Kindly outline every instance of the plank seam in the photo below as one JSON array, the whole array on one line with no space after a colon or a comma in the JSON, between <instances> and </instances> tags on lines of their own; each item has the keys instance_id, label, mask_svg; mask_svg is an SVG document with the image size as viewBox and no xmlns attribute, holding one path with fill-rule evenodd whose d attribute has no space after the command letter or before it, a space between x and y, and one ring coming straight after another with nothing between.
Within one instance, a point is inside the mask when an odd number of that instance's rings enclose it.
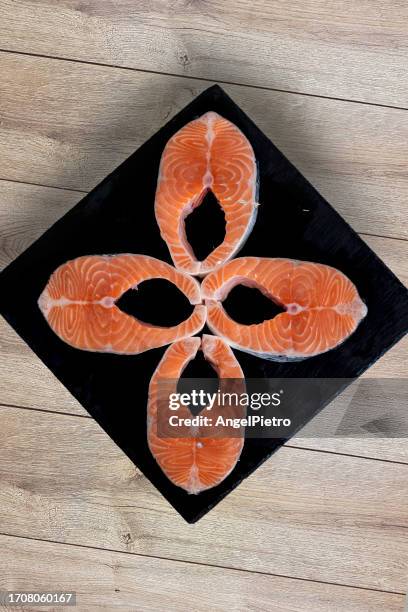
<instances>
[{"instance_id":1,"label":"plank seam","mask_svg":"<svg viewBox=\"0 0 408 612\"><path fill-rule=\"evenodd\" d=\"M306 446L302 446L294 445L289 443L285 443L284 447L295 449L328 454L352 457L360 459L366 459L370 461L378 461L395 464L407 466L408 462L386 459L381 459L377 457L372 457L359 455L351 453L347 453L338 451L334 451L319 449L311 448Z\"/></svg>"},{"instance_id":2,"label":"plank seam","mask_svg":"<svg viewBox=\"0 0 408 612\"><path fill-rule=\"evenodd\" d=\"M80 414L68 412L64 412L56 410L33 407L0 402L0 408L9 408L25 410L43 413L48 414L54 414L63 416L67 416L83 418L92 419L91 415L87 414Z\"/></svg>"},{"instance_id":3,"label":"plank seam","mask_svg":"<svg viewBox=\"0 0 408 612\"><path fill-rule=\"evenodd\" d=\"M100 547L89 545L58 541L26 536L17 535L0 532L0 536L4 537L20 539L53 544L57 546L68 546L91 550L110 552L121 555L127 555L144 558L149 558L178 563L195 565L203 567L210 567L251 574L271 576L285 579L322 584L338 587L363 590L393 595L399 595L406 596L403 592L378 589L372 587L358 586L343 583L329 582L280 574L259 571L242 568L227 566L202 563L195 561L146 554Z\"/></svg>"},{"instance_id":4,"label":"plank seam","mask_svg":"<svg viewBox=\"0 0 408 612\"><path fill-rule=\"evenodd\" d=\"M64 191L76 193L85 194L90 193L86 190L84 190L73 188L69 188L61 186L51 185L47 185L45 184L26 181L21 181L14 179L4 178L0 177L0 182L9 182L11 183L25 185L50 189L56 189Z\"/></svg>"},{"instance_id":5,"label":"plank seam","mask_svg":"<svg viewBox=\"0 0 408 612\"><path fill-rule=\"evenodd\" d=\"M236 82L224 80L216 80L203 77L185 75L176 73L156 71L152 70L99 62L95 62L84 60L79 60L62 56L49 55L31 52L16 51L2 48L0 48L0 53L5 53L30 57L40 58L58 61L62 61L79 64L96 66L142 73L174 77L185 79L211 83L212 84L216 83L250 88L265 91L270 91L316 98L377 107L406 111L408 107L384 104L355 99L350 99L332 96L328 96L297 91Z\"/></svg>"}]
</instances>

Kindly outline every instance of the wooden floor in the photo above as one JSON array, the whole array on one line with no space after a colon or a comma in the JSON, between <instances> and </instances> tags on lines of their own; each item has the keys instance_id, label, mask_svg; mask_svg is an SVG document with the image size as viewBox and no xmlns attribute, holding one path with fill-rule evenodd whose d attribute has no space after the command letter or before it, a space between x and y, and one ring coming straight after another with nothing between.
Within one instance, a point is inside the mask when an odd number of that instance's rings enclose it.
<instances>
[{"instance_id":1,"label":"wooden floor","mask_svg":"<svg viewBox=\"0 0 408 612\"><path fill-rule=\"evenodd\" d=\"M0 0L0 265L5 266L168 119L210 83L217 80L406 284L408 280L408 3L404 0L291 0L40 0ZM76 590L79 610L202 610L331 611L352 612L403 610L408 580L408 443L404 440L293 440L196 525L187 525L3 321L0 325L0 590ZM369 376L408 376L407 338L372 367Z\"/></svg>"}]
</instances>

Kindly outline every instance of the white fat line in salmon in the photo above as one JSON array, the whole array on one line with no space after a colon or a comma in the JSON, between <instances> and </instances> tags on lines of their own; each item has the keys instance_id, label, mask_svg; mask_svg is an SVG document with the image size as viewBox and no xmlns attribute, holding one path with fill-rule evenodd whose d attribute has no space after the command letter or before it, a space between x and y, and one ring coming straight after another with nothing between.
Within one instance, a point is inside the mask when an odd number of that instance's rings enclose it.
<instances>
[{"instance_id":1,"label":"white fat line in salmon","mask_svg":"<svg viewBox=\"0 0 408 612\"><path fill-rule=\"evenodd\" d=\"M49 310L54 307L60 307L62 308L71 305L100 305L106 308L112 308L116 302L120 298L114 297L106 296L100 299L90 300L73 299L62 296L58 298L52 298L45 289L39 299L40 306L47 310Z\"/></svg>"},{"instance_id":2,"label":"white fat line in salmon","mask_svg":"<svg viewBox=\"0 0 408 612\"><path fill-rule=\"evenodd\" d=\"M211 393L202 390L182 393L170 393L168 404L170 410L177 410L183 406L186 407L191 406L204 408L211 411L215 405L228 407L235 406L248 407L254 410L258 410L262 407L272 406L277 407L281 404L280 392L270 393L249 393L223 392L219 391Z\"/></svg>"}]
</instances>

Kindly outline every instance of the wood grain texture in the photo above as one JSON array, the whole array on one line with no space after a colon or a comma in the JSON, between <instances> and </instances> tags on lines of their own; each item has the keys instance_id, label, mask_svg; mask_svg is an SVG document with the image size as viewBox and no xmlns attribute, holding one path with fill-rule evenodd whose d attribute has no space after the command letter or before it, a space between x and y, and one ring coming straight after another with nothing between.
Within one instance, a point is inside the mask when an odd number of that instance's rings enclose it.
<instances>
[{"instance_id":1,"label":"wood grain texture","mask_svg":"<svg viewBox=\"0 0 408 612\"><path fill-rule=\"evenodd\" d=\"M231 82L401 106L408 107L406 66L408 58L407 32L408 6L403 0L368 1L338 0L329 3L324 0L295 0L291 2L256 0L209 0L201 1L181 0L148 2L141 0L44 0L26 0L22 1L2 0L0 7L0 48L49 55Z\"/></svg>"},{"instance_id":2,"label":"wood grain texture","mask_svg":"<svg viewBox=\"0 0 408 612\"><path fill-rule=\"evenodd\" d=\"M0 268L1 270L26 249L43 233L81 199L84 194L78 192L0 180Z\"/></svg>"},{"instance_id":3,"label":"wood grain texture","mask_svg":"<svg viewBox=\"0 0 408 612\"><path fill-rule=\"evenodd\" d=\"M317 416L306 424L295 437L291 438L285 446L335 453L388 460L408 464L408 448L406 420L402 415L406 410L407 392L406 384L396 381L389 385L383 384L383 379L368 378L365 385L360 380L349 387ZM395 422L395 429L386 435L373 429L377 422L388 419L388 423ZM353 426L353 437L343 432ZM405 422L405 426L401 424L401 420Z\"/></svg>"},{"instance_id":4,"label":"wood grain texture","mask_svg":"<svg viewBox=\"0 0 408 612\"><path fill-rule=\"evenodd\" d=\"M87 191L102 179L173 115L209 84L200 81L55 60L0 53L0 68L2 75L2 122L0 126L0 178ZM408 194L408 176L406 172L406 161L408 153L408 113L401 110L260 90L239 86L226 86L226 90L234 99L357 231L368 234L407 238L406 205Z\"/></svg>"},{"instance_id":5,"label":"wood grain texture","mask_svg":"<svg viewBox=\"0 0 408 612\"><path fill-rule=\"evenodd\" d=\"M82 612L94 612L98 610L112 610L119 606L127 610L150 611L171 610L175 612L190 610L201 612L229 610L233 612L264 610L271 612L303 612L308 609L317 612L384 612L398 612L403 608L404 595L372 591L226 569L106 551L95 550L5 536L0 536L0 590L56 590L77 591L77 605ZM41 610L53 609L41 606Z\"/></svg>"},{"instance_id":6,"label":"wood grain texture","mask_svg":"<svg viewBox=\"0 0 408 612\"><path fill-rule=\"evenodd\" d=\"M406 589L408 560L407 467L391 463L287 448L283 448L196 525L187 525L92 420L9 408L0 408L1 427L0 460L0 520L4 534L37 538L220 566L402 593Z\"/></svg>"}]
</instances>

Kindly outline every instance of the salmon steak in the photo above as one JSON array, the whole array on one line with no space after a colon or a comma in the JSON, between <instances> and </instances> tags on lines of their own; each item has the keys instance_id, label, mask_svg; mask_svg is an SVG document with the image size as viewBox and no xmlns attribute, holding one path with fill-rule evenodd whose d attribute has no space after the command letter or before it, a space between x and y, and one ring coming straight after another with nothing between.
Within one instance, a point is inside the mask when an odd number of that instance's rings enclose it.
<instances>
[{"instance_id":1,"label":"salmon steak","mask_svg":"<svg viewBox=\"0 0 408 612\"><path fill-rule=\"evenodd\" d=\"M244 443L244 433L242 429L237 434L237 430L227 426L218 430L213 426L195 427L187 426L178 428L176 436L159 435L159 421L168 420L169 395L177 391L177 383L188 363L196 357L198 350L202 350L205 358L215 370L220 380L220 389L237 392L245 392L245 380L242 370L231 349L221 338L204 334L202 338L193 337L178 341L169 346L152 377L149 388L147 416L147 432L150 451L163 472L171 482L191 494L197 494L220 484L230 473L238 462ZM246 410L239 406L215 406L210 415L214 420L217 415L244 417ZM176 412L178 419L192 417L189 408L181 406Z\"/></svg>"},{"instance_id":2,"label":"salmon steak","mask_svg":"<svg viewBox=\"0 0 408 612\"><path fill-rule=\"evenodd\" d=\"M338 346L352 334L368 311L354 285L345 275L336 269L323 264L275 258L243 257L232 260L206 277L202 284L202 295L207 307L207 323L212 332L221 337L232 346L238 349L268 359L281 361L302 359L323 353ZM235 322L226 312L222 304L231 289L238 285L253 286L285 310L273 318L256 324L245 325Z\"/></svg>"},{"instance_id":3,"label":"salmon steak","mask_svg":"<svg viewBox=\"0 0 408 612\"><path fill-rule=\"evenodd\" d=\"M257 170L255 156L251 145L242 132L232 123L214 112L209 112L188 123L169 139L165 147L161 159L155 201L155 214L161 235L168 247L175 267L194 275L204 275L221 265L234 256L243 245L251 230L255 221L257 208ZM185 219L203 200L209 190L215 195L225 215L225 239L202 261L197 260L186 236Z\"/></svg>"},{"instance_id":4,"label":"salmon steak","mask_svg":"<svg viewBox=\"0 0 408 612\"><path fill-rule=\"evenodd\" d=\"M205 324L206 308L201 304L200 287L195 279L164 262L149 256L132 254L83 256L67 262L55 270L38 300L39 307L49 325L59 338L73 347L89 351L117 353L122 354L138 354L148 350L166 345L199 332ZM177 325L169 327L154 326L143 322L121 311L116 305L116 301L129 289L137 289L138 284L151 279L167 279L182 291L195 308L189 318Z\"/></svg>"}]
</instances>

